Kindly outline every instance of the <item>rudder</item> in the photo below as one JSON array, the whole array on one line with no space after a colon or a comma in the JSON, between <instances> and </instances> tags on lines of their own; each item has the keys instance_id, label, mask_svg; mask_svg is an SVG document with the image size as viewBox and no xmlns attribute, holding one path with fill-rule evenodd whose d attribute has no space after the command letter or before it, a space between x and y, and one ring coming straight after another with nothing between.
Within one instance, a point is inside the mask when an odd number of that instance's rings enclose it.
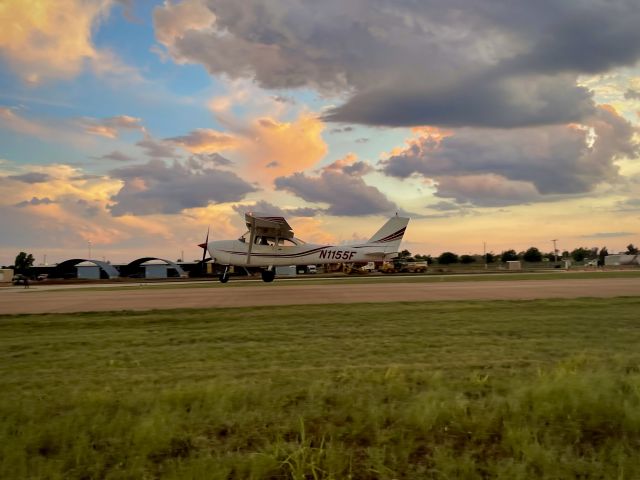
<instances>
[{"instance_id":1,"label":"rudder","mask_svg":"<svg viewBox=\"0 0 640 480\"><path fill-rule=\"evenodd\" d=\"M366 244L377 244L385 247L385 251L397 250L405 232L410 218L395 216L389 219L371 238Z\"/></svg>"}]
</instances>

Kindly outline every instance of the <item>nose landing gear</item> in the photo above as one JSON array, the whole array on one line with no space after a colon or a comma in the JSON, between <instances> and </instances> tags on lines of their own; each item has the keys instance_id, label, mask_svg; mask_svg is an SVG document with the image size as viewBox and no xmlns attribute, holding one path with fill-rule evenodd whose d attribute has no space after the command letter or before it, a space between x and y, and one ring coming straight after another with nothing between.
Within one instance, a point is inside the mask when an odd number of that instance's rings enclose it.
<instances>
[{"instance_id":1,"label":"nose landing gear","mask_svg":"<svg viewBox=\"0 0 640 480\"><path fill-rule=\"evenodd\" d=\"M219 276L219 281L222 283L227 283L229 279L228 266L225 266L223 273L222 272Z\"/></svg>"}]
</instances>

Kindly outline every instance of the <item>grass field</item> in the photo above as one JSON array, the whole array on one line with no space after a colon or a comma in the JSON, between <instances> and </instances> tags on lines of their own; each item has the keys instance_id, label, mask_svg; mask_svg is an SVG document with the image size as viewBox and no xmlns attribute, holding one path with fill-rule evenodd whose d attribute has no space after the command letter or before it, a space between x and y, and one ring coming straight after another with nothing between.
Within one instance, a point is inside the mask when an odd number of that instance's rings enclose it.
<instances>
[{"instance_id":1,"label":"grass field","mask_svg":"<svg viewBox=\"0 0 640 480\"><path fill-rule=\"evenodd\" d=\"M14 316L0 316L0 478L135 478L374 479L456 478L640 479L640 298L632 298L529 301L402 303L120 313Z\"/></svg>"}]
</instances>

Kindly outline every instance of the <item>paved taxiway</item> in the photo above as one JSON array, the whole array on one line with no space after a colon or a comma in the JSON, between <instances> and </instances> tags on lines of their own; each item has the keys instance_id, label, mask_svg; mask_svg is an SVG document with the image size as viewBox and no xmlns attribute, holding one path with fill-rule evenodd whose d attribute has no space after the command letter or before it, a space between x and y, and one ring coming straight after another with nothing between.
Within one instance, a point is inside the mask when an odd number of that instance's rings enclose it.
<instances>
[{"instance_id":1,"label":"paved taxiway","mask_svg":"<svg viewBox=\"0 0 640 480\"><path fill-rule=\"evenodd\" d=\"M336 284L303 285L287 284L259 284L250 286L210 288L186 287L170 289L160 288L145 288L120 290L100 289L75 289L69 291L7 288L0 290L0 314L33 313L57 313L94 311L229 307L339 303L448 300L490 300L633 296L640 296L640 278L609 278L605 279L575 279L461 282L434 283L428 282L408 283Z\"/></svg>"}]
</instances>

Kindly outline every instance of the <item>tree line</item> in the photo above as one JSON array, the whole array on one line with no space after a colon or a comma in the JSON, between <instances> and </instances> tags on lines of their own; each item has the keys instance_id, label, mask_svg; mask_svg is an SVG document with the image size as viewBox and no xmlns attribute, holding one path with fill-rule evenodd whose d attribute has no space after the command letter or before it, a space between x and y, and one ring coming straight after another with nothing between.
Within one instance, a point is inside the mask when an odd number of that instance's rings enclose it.
<instances>
[{"instance_id":1,"label":"tree line","mask_svg":"<svg viewBox=\"0 0 640 480\"><path fill-rule=\"evenodd\" d=\"M571 259L576 262L596 260L599 265L604 265L604 258L609 254L606 247L599 248L595 247L591 248L579 247L571 251L566 250L561 253L557 252L541 252L537 247L531 247L525 251L517 252L513 249L506 250L498 254L492 253L469 255L467 254L461 255L448 251L444 252L435 258L430 255L423 255L417 254L412 257L419 261L426 261L430 264L450 265L458 263L462 264L483 263L496 263L521 260L526 262L535 263L546 261L566 260ZM639 253L639 249L632 244L629 244L625 253L635 255ZM402 258L407 258L413 256L408 250L404 250L398 255Z\"/></svg>"}]
</instances>

